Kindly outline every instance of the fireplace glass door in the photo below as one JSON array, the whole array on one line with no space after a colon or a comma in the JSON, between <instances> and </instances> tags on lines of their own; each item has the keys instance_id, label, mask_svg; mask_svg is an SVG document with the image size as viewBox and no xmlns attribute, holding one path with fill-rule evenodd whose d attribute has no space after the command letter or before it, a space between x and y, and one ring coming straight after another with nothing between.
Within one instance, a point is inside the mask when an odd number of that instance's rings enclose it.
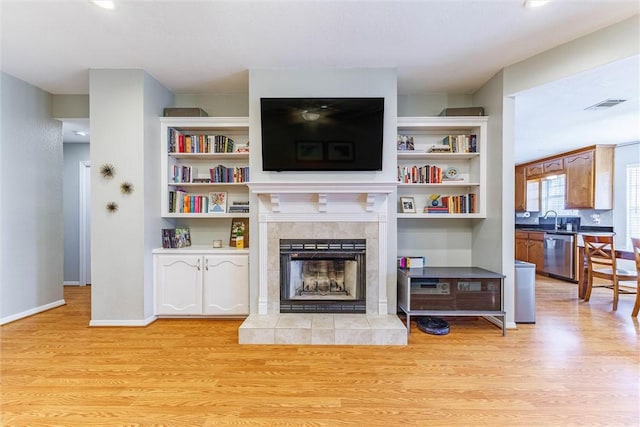
<instances>
[{"instance_id":1,"label":"fireplace glass door","mask_svg":"<svg viewBox=\"0 0 640 427\"><path fill-rule=\"evenodd\" d=\"M366 272L365 260L366 244L365 239L340 239L302 240L282 239L280 243L280 286L281 292L280 311L284 313L289 312L362 313L366 312L365 288Z\"/></svg>"}]
</instances>

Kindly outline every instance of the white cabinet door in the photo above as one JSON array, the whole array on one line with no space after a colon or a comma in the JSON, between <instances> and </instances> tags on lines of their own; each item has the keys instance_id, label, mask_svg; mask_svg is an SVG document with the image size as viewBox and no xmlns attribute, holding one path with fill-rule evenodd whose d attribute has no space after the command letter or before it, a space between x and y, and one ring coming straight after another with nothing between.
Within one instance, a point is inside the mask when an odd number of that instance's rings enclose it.
<instances>
[{"instance_id":1,"label":"white cabinet door","mask_svg":"<svg viewBox=\"0 0 640 427\"><path fill-rule=\"evenodd\" d=\"M249 282L248 255L211 255L204 257L204 314L215 315L245 315L249 313Z\"/></svg>"},{"instance_id":2,"label":"white cabinet door","mask_svg":"<svg viewBox=\"0 0 640 427\"><path fill-rule=\"evenodd\" d=\"M203 260L201 256L187 255L158 255L154 257L155 262L156 286L156 314L163 315L185 315L202 314L202 264Z\"/></svg>"}]
</instances>

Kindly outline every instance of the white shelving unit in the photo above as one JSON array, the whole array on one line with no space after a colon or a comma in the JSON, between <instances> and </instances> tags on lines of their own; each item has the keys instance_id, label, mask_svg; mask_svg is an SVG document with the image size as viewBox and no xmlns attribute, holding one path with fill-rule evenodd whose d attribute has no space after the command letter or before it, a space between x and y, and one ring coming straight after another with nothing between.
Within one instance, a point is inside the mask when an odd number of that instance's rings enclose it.
<instances>
[{"instance_id":1,"label":"white shelving unit","mask_svg":"<svg viewBox=\"0 0 640 427\"><path fill-rule=\"evenodd\" d=\"M195 135L223 135L233 139L235 146L248 144L249 132L249 121L247 117L198 117L194 118L164 117L160 119L161 125L161 174L162 186L161 201L162 205L161 212L162 217L171 218L214 218L249 217L249 213L228 213L228 207L235 201L249 201L249 190L246 182L173 182L173 166L190 166L192 170L192 178L210 178L209 170L218 165L222 165L226 167L240 167L249 166L249 152L211 153L197 153L169 152L169 129L173 128L184 134ZM170 192L179 189L192 195L207 196L211 192L227 192L227 212L214 213L210 212L191 213L171 212L169 207L170 197Z\"/></svg>"},{"instance_id":2,"label":"white shelving unit","mask_svg":"<svg viewBox=\"0 0 640 427\"><path fill-rule=\"evenodd\" d=\"M228 229L232 218L248 218L250 213L229 213L228 208L235 201L250 201L248 182L192 182L193 178L211 178L210 170L218 165L229 167L249 167L249 152L175 152L170 150L170 129L175 129L184 135L221 135L233 139L234 147L248 145L249 131L249 120L245 117L234 118L202 117L192 118L164 117L160 119L161 129L161 217L175 219L184 226L201 230ZM155 314L161 316L245 316L249 313L249 250L228 247L214 248L200 244L184 248L158 249L153 250L154 272ZM169 206L170 192L179 189L190 195L208 196L210 192L227 192L227 211L218 213L204 211L197 213L171 212ZM191 166L191 178L184 182L174 182L174 167ZM192 240L197 240L192 232Z\"/></svg>"},{"instance_id":3,"label":"white shelving unit","mask_svg":"<svg viewBox=\"0 0 640 427\"><path fill-rule=\"evenodd\" d=\"M397 158L399 168L425 165L436 166L442 169L443 173L450 168L455 168L461 181L455 180L438 183L398 183L398 197L413 197L416 213L406 213L399 210L397 215L398 219L435 218L486 218L486 153L487 117L398 117L397 134L413 137L414 151L398 151ZM448 196L474 195L476 210L472 213L425 213L424 209L430 202L429 196L433 194ZM430 147L440 145L447 135L476 135L476 152L428 153Z\"/></svg>"}]
</instances>

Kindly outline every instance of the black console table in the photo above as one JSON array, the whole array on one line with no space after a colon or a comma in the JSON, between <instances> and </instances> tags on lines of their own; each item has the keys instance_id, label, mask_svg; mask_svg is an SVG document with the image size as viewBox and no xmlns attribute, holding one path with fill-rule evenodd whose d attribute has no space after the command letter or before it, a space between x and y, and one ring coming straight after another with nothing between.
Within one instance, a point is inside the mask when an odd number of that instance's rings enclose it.
<instances>
[{"instance_id":1,"label":"black console table","mask_svg":"<svg viewBox=\"0 0 640 427\"><path fill-rule=\"evenodd\" d=\"M476 267L425 267L409 269L399 268L397 272L398 290L398 306L406 315L406 325L409 333L411 316L487 316L502 318L502 334L506 336L506 315L504 311L504 275Z\"/></svg>"}]
</instances>

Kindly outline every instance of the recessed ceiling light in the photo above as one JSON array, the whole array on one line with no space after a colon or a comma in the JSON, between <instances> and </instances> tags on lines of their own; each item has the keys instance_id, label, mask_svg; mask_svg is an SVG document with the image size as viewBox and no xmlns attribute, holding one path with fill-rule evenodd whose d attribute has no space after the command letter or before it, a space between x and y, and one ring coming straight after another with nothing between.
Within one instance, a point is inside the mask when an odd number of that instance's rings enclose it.
<instances>
[{"instance_id":1,"label":"recessed ceiling light","mask_svg":"<svg viewBox=\"0 0 640 427\"><path fill-rule=\"evenodd\" d=\"M93 3L102 8L112 10L110 9L114 9L115 5L113 1L109 0L93 0Z\"/></svg>"},{"instance_id":2,"label":"recessed ceiling light","mask_svg":"<svg viewBox=\"0 0 640 427\"><path fill-rule=\"evenodd\" d=\"M524 5L525 8L536 8L544 5L548 3L550 0L525 0Z\"/></svg>"},{"instance_id":3,"label":"recessed ceiling light","mask_svg":"<svg viewBox=\"0 0 640 427\"><path fill-rule=\"evenodd\" d=\"M80 136L87 136L88 134L88 132L82 131L74 131L74 134Z\"/></svg>"}]
</instances>

